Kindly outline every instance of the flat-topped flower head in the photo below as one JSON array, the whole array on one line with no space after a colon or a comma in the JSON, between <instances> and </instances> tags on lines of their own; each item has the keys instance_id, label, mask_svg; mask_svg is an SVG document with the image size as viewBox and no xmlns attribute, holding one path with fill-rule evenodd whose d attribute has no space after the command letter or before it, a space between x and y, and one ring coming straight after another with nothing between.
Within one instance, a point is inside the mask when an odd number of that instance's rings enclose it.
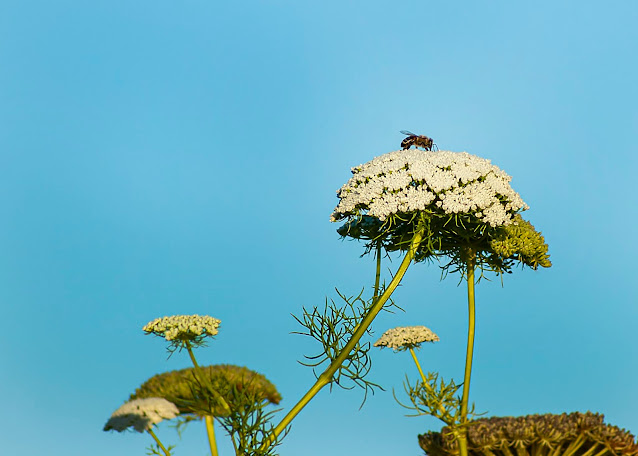
<instances>
[{"instance_id":1,"label":"flat-topped flower head","mask_svg":"<svg viewBox=\"0 0 638 456\"><path fill-rule=\"evenodd\" d=\"M382 348L386 347L393 348L395 352L416 348L420 347L421 343L426 342L434 342L440 340L438 336L428 328L424 326L411 326L407 327L397 327L386 331L374 344L374 346Z\"/></svg>"},{"instance_id":2,"label":"flat-topped flower head","mask_svg":"<svg viewBox=\"0 0 638 456\"><path fill-rule=\"evenodd\" d=\"M114 412L104 427L104 431L114 430L120 432L125 430L131 428L140 433L151 429L153 425L157 424L165 419L172 419L179 415L179 410L174 404L163 398L153 397L151 398L137 399L125 403Z\"/></svg>"},{"instance_id":3,"label":"flat-topped flower head","mask_svg":"<svg viewBox=\"0 0 638 456\"><path fill-rule=\"evenodd\" d=\"M509 271L517 261L534 269L551 265L544 240L532 225L522 219L519 212L529 209L517 192L512 189L509 175L486 159L463 152L435 151L408 149L388 153L352 169L353 177L337 191L339 202L331 216L332 222L345 221L337 230L341 236L366 241L366 255L381 246L386 252L407 251L413 238L419 233L422 240L414 253L414 261L418 262L447 256L449 262L442 268L465 273L470 258L476 267L501 274Z\"/></svg>"},{"instance_id":4,"label":"flat-topped flower head","mask_svg":"<svg viewBox=\"0 0 638 456\"><path fill-rule=\"evenodd\" d=\"M514 213L529 208L510 186L511 177L488 160L463 152L438 151L434 152L415 149L408 149L388 153L352 169L353 176L337 193L340 200L331 217L331 222L367 215L383 221L390 216L425 211L443 215L467 214L492 227L511 224Z\"/></svg>"},{"instance_id":5,"label":"flat-topped flower head","mask_svg":"<svg viewBox=\"0 0 638 456\"><path fill-rule=\"evenodd\" d=\"M204 338L216 335L221 321L215 318L209 316L189 315L177 315L159 318L152 321L143 327L144 331L149 334L154 334L161 337L174 344L178 345L182 342L191 342L196 345L201 344Z\"/></svg>"}]
</instances>

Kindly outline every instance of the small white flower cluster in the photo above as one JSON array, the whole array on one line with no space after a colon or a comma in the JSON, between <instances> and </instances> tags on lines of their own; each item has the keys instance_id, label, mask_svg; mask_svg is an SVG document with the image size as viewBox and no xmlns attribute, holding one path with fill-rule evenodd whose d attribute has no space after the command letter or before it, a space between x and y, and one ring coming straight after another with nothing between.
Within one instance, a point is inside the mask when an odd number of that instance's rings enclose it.
<instances>
[{"instance_id":1,"label":"small white flower cluster","mask_svg":"<svg viewBox=\"0 0 638 456\"><path fill-rule=\"evenodd\" d=\"M158 423L165 419L172 419L179 415L179 410L173 403L161 398L146 398L144 399L137 399L124 404L114 412L104 427L104 431L115 430L121 432L131 427L140 433L151 429L153 425Z\"/></svg>"},{"instance_id":2,"label":"small white flower cluster","mask_svg":"<svg viewBox=\"0 0 638 456\"><path fill-rule=\"evenodd\" d=\"M397 327L386 331L374 344L375 347L387 347L392 348L396 351L419 347L422 342L432 342L441 340L436 334L428 328L424 326L410 326L408 327Z\"/></svg>"},{"instance_id":3,"label":"small white flower cluster","mask_svg":"<svg viewBox=\"0 0 638 456\"><path fill-rule=\"evenodd\" d=\"M213 336L217 334L221 321L210 316L188 315L178 315L159 318L152 321L143 327L143 330L148 333L152 333L163 337L168 341L178 339L190 339L204 335Z\"/></svg>"},{"instance_id":4,"label":"small white flower cluster","mask_svg":"<svg viewBox=\"0 0 638 456\"><path fill-rule=\"evenodd\" d=\"M493 227L511 224L513 212L529 208L510 186L511 177L488 160L464 152L436 151L424 151L416 149L408 149L388 153L375 158L369 162L352 169L353 176L337 193L340 200L331 217L331 221L337 221L352 215L365 215L360 210L367 210L367 215L378 218L382 221L392 214L439 208L446 214L470 213Z\"/></svg>"}]
</instances>

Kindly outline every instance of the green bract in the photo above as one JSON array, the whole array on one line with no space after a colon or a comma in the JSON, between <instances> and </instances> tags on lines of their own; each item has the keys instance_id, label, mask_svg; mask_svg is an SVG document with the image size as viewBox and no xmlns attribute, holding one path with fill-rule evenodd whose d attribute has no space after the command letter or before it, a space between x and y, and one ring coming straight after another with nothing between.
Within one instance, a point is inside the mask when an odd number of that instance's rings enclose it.
<instances>
[{"instance_id":1,"label":"green bract","mask_svg":"<svg viewBox=\"0 0 638 456\"><path fill-rule=\"evenodd\" d=\"M180 414L190 414L199 419L205 416L223 416L228 414L221 405L216 405L211 410L209 398L199 397L193 387L193 382L195 381L194 368L187 368L154 375L145 382L130 396L130 400L148 397L162 397L174 403L179 410ZM245 367L230 365L211 365L201 367L202 372L209 378L213 388L220 393L231 409L241 405L244 400L256 401L267 401L276 405L281 401L281 396L274 385L264 376Z\"/></svg>"}]
</instances>

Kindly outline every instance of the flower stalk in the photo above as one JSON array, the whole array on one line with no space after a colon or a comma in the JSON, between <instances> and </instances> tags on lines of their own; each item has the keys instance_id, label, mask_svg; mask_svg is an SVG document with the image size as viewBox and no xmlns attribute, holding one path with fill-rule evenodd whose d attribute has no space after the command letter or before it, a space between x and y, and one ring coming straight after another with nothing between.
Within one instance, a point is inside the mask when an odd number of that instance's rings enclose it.
<instances>
[{"instance_id":1,"label":"flower stalk","mask_svg":"<svg viewBox=\"0 0 638 456\"><path fill-rule=\"evenodd\" d=\"M159 448L161 448L165 455L166 456L170 456L170 451L165 448L165 447L154 432L153 431L150 427L147 431L150 434L157 444Z\"/></svg>"},{"instance_id":2,"label":"flower stalk","mask_svg":"<svg viewBox=\"0 0 638 456\"><path fill-rule=\"evenodd\" d=\"M205 416L205 422L207 433L211 455L212 456L218 456L218 452L216 442L214 428L214 420L212 416Z\"/></svg>"},{"instance_id":3,"label":"flower stalk","mask_svg":"<svg viewBox=\"0 0 638 456\"><path fill-rule=\"evenodd\" d=\"M411 354L419 372L424 386L429 393L434 397L436 394L427 380L424 374L416 356L414 349L410 346L409 350ZM440 416L439 418L446 422L446 417L449 421L449 414L441 402L439 405Z\"/></svg>"},{"instance_id":4,"label":"flower stalk","mask_svg":"<svg viewBox=\"0 0 638 456\"><path fill-rule=\"evenodd\" d=\"M382 248L382 242L379 241L376 246L376 263L375 282L373 294L373 298L375 299L378 297L380 281L381 262Z\"/></svg>"},{"instance_id":5,"label":"flower stalk","mask_svg":"<svg viewBox=\"0 0 638 456\"><path fill-rule=\"evenodd\" d=\"M200 385L208 389L219 402L222 406L226 413L230 413L230 408L228 404L224 399L212 386L209 379L203 372L197 362L193 352L192 347L189 341L185 341L184 343L194 367L195 371L195 375Z\"/></svg>"},{"instance_id":6,"label":"flower stalk","mask_svg":"<svg viewBox=\"0 0 638 456\"><path fill-rule=\"evenodd\" d=\"M315 383L274 429L269 437L262 446L262 449L266 446L273 443L297 415L321 389L330 383L334 375L364 334L372 322L388 300L401 281L414 257L419 245L423 238L424 229L421 225L415 233L412 239L410 246L397 271L392 280L384 291L382 295L377 298L367 314L362 321L356 328L351 338L344 348L336 358L317 379ZM377 269L380 270L380 254L377 261ZM375 287L378 291L378 280ZM381 253L377 250L377 254Z\"/></svg>"},{"instance_id":7,"label":"flower stalk","mask_svg":"<svg viewBox=\"0 0 638 456\"><path fill-rule=\"evenodd\" d=\"M475 277L474 273L476 265L476 253L470 248L467 260L468 309L469 319L465 369L461 405L461 433L459 437L459 447L461 456L468 456L467 435L467 419L471 372L473 356L474 339L475 331Z\"/></svg>"},{"instance_id":8,"label":"flower stalk","mask_svg":"<svg viewBox=\"0 0 638 456\"><path fill-rule=\"evenodd\" d=\"M190 342L185 340L185 345L195 370L195 375L200 385L205 386L207 390L213 393L216 398L222 405L226 412L230 414L230 408L228 404L212 386L208 377L203 372L201 368L198 364L194 355ZM218 456L218 452L216 442L214 431L214 422L212 416L206 415L205 421L211 456Z\"/></svg>"}]
</instances>

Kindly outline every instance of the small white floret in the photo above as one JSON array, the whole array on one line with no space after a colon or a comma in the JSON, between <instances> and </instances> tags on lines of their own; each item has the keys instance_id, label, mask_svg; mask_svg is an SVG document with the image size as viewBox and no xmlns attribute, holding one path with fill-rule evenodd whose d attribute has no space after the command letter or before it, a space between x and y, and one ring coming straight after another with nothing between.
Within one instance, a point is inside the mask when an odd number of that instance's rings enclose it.
<instances>
[{"instance_id":1,"label":"small white floret","mask_svg":"<svg viewBox=\"0 0 638 456\"><path fill-rule=\"evenodd\" d=\"M163 337L169 342L176 339L187 340L209 336L213 336L218 334L218 328L221 322L220 320L209 316L189 315L177 315L159 318L150 322L142 328L145 332L154 334Z\"/></svg>"}]
</instances>

